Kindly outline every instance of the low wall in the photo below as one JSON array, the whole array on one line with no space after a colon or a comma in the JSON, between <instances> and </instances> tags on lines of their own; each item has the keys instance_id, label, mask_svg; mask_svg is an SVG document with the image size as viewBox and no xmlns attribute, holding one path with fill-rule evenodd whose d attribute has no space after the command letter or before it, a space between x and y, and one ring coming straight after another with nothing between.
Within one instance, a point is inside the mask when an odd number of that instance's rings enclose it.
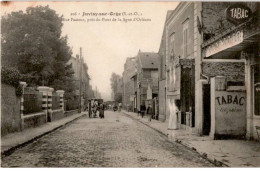
<instances>
[{"instance_id":1,"label":"low wall","mask_svg":"<svg viewBox=\"0 0 260 171\"><path fill-rule=\"evenodd\" d=\"M211 128L210 135L213 139L232 138L245 138L246 130L246 95L245 91L226 91L224 87L222 86L223 90L219 89L221 86L217 86L219 85L225 85L224 78L212 78L211 81Z\"/></svg>"},{"instance_id":2,"label":"low wall","mask_svg":"<svg viewBox=\"0 0 260 171\"><path fill-rule=\"evenodd\" d=\"M28 128L32 128L40 126L46 123L47 121L46 122L46 117L45 113L41 112L39 113L37 113L24 116L24 129Z\"/></svg>"},{"instance_id":3,"label":"low wall","mask_svg":"<svg viewBox=\"0 0 260 171\"><path fill-rule=\"evenodd\" d=\"M215 112L216 112L215 116L216 128L215 126L216 131L215 134L218 135L227 135L240 136L244 136L246 132L246 96L245 92L234 92L218 91L219 92L216 92L215 100L216 98L215 105Z\"/></svg>"},{"instance_id":4,"label":"low wall","mask_svg":"<svg viewBox=\"0 0 260 171\"><path fill-rule=\"evenodd\" d=\"M65 111L64 116L65 114L65 117L71 116L72 115L78 113L78 109L75 110Z\"/></svg>"},{"instance_id":5,"label":"low wall","mask_svg":"<svg viewBox=\"0 0 260 171\"><path fill-rule=\"evenodd\" d=\"M21 98L16 96L15 92L15 88L11 86L5 84L1 84L1 136L3 136L9 133L16 132L21 130L21 125L20 106L20 100Z\"/></svg>"},{"instance_id":6,"label":"low wall","mask_svg":"<svg viewBox=\"0 0 260 171\"><path fill-rule=\"evenodd\" d=\"M65 116L64 112L63 111L59 109L60 110L53 110L52 117L52 121L58 120L64 118Z\"/></svg>"},{"instance_id":7,"label":"low wall","mask_svg":"<svg viewBox=\"0 0 260 171\"><path fill-rule=\"evenodd\" d=\"M244 81L245 79L245 67L243 62L205 62L205 60L202 64L202 72L209 77L221 76L225 76L228 82L229 81Z\"/></svg>"}]
</instances>

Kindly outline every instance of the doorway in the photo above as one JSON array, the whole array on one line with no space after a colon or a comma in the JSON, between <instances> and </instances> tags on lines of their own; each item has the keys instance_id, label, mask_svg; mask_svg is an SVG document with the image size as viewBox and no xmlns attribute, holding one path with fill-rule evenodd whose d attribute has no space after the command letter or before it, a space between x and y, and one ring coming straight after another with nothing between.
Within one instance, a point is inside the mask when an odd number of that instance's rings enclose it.
<instances>
[{"instance_id":1,"label":"doorway","mask_svg":"<svg viewBox=\"0 0 260 171\"><path fill-rule=\"evenodd\" d=\"M210 99L211 101L210 94L210 84L204 84L203 87L203 116L204 114L203 121L203 135L209 135L211 126L211 109L210 105L211 103Z\"/></svg>"}]
</instances>

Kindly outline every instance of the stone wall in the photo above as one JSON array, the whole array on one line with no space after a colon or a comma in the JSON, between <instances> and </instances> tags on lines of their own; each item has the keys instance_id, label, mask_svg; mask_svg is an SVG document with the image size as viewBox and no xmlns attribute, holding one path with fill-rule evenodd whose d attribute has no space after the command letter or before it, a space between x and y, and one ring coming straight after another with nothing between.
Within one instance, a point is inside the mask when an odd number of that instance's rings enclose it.
<instances>
[{"instance_id":1,"label":"stone wall","mask_svg":"<svg viewBox=\"0 0 260 171\"><path fill-rule=\"evenodd\" d=\"M78 110L71 110L69 111L65 111L64 116L67 117L72 115L78 113Z\"/></svg>"},{"instance_id":2,"label":"stone wall","mask_svg":"<svg viewBox=\"0 0 260 171\"><path fill-rule=\"evenodd\" d=\"M32 114L29 118L27 115L24 119L24 129L28 128L32 128L40 126L46 123L47 122L46 119L46 115L43 113L39 113L39 115L35 114Z\"/></svg>"},{"instance_id":3,"label":"stone wall","mask_svg":"<svg viewBox=\"0 0 260 171\"><path fill-rule=\"evenodd\" d=\"M245 64L242 62L203 62L202 65L202 73L210 77L221 76L225 76L227 79L227 81L242 81L242 83L245 79Z\"/></svg>"},{"instance_id":4,"label":"stone wall","mask_svg":"<svg viewBox=\"0 0 260 171\"><path fill-rule=\"evenodd\" d=\"M61 110L53 110L52 117L52 121L58 120L64 118L65 116L63 111Z\"/></svg>"},{"instance_id":5,"label":"stone wall","mask_svg":"<svg viewBox=\"0 0 260 171\"><path fill-rule=\"evenodd\" d=\"M9 133L16 132L21 130L21 125L20 106L20 97L17 97L15 93L15 88L11 86L5 84L1 84L1 136L3 136Z\"/></svg>"},{"instance_id":6,"label":"stone wall","mask_svg":"<svg viewBox=\"0 0 260 171\"><path fill-rule=\"evenodd\" d=\"M237 3L235 2L202 2L202 7L203 9L201 14L202 16L202 20L204 36L204 40L206 40L233 26L235 25L227 21L226 16L225 10L232 4ZM252 11L253 13L256 9L256 2L247 2L246 4Z\"/></svg>"}]
</instances>

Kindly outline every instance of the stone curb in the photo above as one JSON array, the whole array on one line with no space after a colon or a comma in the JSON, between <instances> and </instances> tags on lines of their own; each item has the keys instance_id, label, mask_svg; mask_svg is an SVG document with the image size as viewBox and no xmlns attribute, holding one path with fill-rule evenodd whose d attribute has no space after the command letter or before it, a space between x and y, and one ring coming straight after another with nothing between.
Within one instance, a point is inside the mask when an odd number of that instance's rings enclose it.
<instances>
[{"instance_id":1,"label":"stone curb","mask_svg":"<svg viewBox=\"0 0 260 171\"><path fill-rule=\"evenodd\" d=\"M197 153L201 155L202 158L206 159L218 167L231 167L231 166L224 163L216 159L211 155L208 154L204 152L198 151L197 149L186 142L183 141L176 138L175 138L174 142L178 143L186 147L187 147L192 150L197 152ZM168 135L152 126L146 123L140 119L138 119L132 116L124 111L122 111L124 114L130 117L151 128L167 137L168 137ZM173 140L168 140L171 141Z\"/></svg>"},{"instance_id":2,"label":"stone curb","mask_svg":"<svg viewBox=\"0 0 260 171\"><path fill-rule=\"evenodd\" d=\"M79 119L85 115L86 114L81 114L81 115L60 125L58 125L52 129L40 134L41 135L37 135L37 136L27 140L24 141L26 142L21 143L9 148L9 149L2 151L1 152L1 158L4 157L8 156L10 155L18 149L23 147L31 143L40 138L57 130L78 119Z\"/></svg>"}]
</instances>

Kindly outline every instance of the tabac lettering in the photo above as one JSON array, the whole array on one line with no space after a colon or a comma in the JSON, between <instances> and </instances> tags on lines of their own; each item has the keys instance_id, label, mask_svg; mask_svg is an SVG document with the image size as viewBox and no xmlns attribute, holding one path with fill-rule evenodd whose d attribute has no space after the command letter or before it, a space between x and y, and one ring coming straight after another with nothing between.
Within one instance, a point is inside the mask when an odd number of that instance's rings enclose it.
<instances>
[{"instance_id":1,"label":"tabac lettering","mask_svg":"<svg viewBox=\"0 0 260 171\"><path fill-rule=\"evenodd\" d=\"M241 106L245 104L245 97L239 97L235 95L236 96L229 95L225 95L227 96L216 97L216 100L219 105L230 104L240 105Z\"/></svg>"},{"instance_id":2,"label":"tabac lettering","mask_svg":"<svg viewBox=\"0 0 260 171\"><path fill-rule=\"evenodd\" d=\"M249 15L249 10L240 8L234 8L230 10L231 12L231 17L237 19L244 19L249 17L248 13Z\"/></svg>"}]
</instances>

